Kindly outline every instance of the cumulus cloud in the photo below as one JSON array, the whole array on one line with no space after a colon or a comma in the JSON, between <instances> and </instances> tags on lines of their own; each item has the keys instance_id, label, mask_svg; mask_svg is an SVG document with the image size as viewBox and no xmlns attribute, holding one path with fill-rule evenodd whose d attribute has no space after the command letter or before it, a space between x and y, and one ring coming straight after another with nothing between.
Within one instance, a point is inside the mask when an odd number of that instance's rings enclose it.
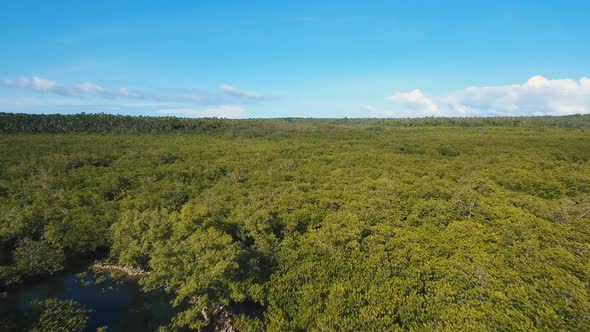
<instances>
[{"instance_id":1,"label":"cumulus cloud","mask_svg":"<svg viewBox=\"0 0 590 332\"><path fill-rule=\"evenodd\" d=\"M405 93L401 92L397 92L390 96L385 99L398 104L399 104L405 107L418 112L422 114L429 114L433 115L437 113L439 109L438 105L432 100L428 97L423 94L421 90L417 89Z\"/></svg>"},{"instance_id":2,"label":"cumulus cloud","mask_svg":"<svg viewBox=\"0 0 590 332\"><path fill-rule=\"evenodd\" d=\"M58 95L63 97L78 98L85 98L89 97L105 99L118 99L141 100L159 102L180 103L202 105L213 105L244 104L260 102L269 98L266 96L242 90L227 84L222 84L217 91L207 91L191 89L164 89L157 91L143 91L130 89L126 87L114 88L108 88L89 82L72 85L66 85L44 78L34 76L32 77L23 77L15 79L7 79L0 82L1 85L5 87Z\"/></svg>"},{"instance_id":3,"label":"cumulus cloud","mask_svg":"<svg viewBox=\"0 0 590 332\"><path fill-rule=\"evenodd\" d=\"M414 116L438 115L451 116L508 116L531 115L561 115L590 113L590 79L584 77L578 80L568 79L548 79L542 76L534 76L522 84L476 87L469 87L441 97L424 95L419 89L408 92L397 92L385 99L390 101L398 114L406 114L411 111Z\"/></svg>"},{"instance_id":4,"label":"cumulus cloud","mask_svg":"<svg viewBox=\"0 0 590 332\"><path fill-rule=\"evenodd\" d=\"M533 76L524 84L484 87L471 87L450 95L443 101L450 105L453 109L480 112L501 115L564 115L590 112L590 79L582 78L578 81L570 79L561 79L551 80L541 76Z\"/></svg>"}]
</instances>

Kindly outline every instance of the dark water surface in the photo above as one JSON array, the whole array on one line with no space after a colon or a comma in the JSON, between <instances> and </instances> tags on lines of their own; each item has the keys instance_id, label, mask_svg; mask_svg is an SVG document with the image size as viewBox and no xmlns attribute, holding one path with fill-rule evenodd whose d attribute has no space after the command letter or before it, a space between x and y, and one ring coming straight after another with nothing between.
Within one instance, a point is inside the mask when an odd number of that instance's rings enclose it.
<instances>
[{"instance_id":1,"label":"dark water surface","mask_svg":"<svg viewBox=\"0 0 590 332\"><path fill-rule=\"evenodd\" d=\"M56 298L61 300L70 299L79 303L85 307L94 310L90 315L86 330L95 332L97 327L108 326L108 331L154 331L159 326L168 324L174 312L169 303L170 298L164 292L144 292L141 287L136 281L127 279L114 279L107 274L69 272L58 275L9 291L8 297L0 300L0 315L18 314L24 315L30 307L32 301L50 298Z\"/></svg>"}]
</instances>

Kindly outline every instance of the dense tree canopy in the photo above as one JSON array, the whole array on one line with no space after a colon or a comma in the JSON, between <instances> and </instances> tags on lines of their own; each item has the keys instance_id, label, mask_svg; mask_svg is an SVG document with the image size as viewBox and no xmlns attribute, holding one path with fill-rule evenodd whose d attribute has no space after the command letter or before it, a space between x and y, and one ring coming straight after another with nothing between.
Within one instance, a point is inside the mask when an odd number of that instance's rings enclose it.
<instances>
[{"instance_id":1,"label":"dense tree canopy","mask_svg":"<svg viewBox=\"0 0 590 332\"><path fill-rule=\"evenodd\" d=\"M0 155L0 281L5 287L60 270L70 259L109 248L111 261L151 272L140 281L148 289L163 289L175 296L173 304L181 309L169 327L201 328L215 308L247 303L260 309L256 314L236 312L235 323L240 330L347 330L590 330L590 124L588 116L545 118L376 120L257 120L245 121L136 118L101 115L64 117L87 125L78 130L69 124L58 130L56 117L1 115ZM187 123L208 130L166 130L175 123ZM131 123L139 128L129 135L121 123Z\"/></svg>"},{"instance_id":2,"label":"dense tree canopy","mask_svg":"<svg viewBox=\"0 0 590 332\"><path fill-rule=\"evenodd\" d=\"M45 115L0 113L0 133L72 133L76 132L97 133L164 133L181 132L206 133L222 132L238 135L261 135L283 133L318 131L331 131L353 127L380 131L388 127L487 127L491 126L510 127L551 127L584 128L590 127L590 115L552 116L527 117L457 118L432 117L420 118L376 119L369 118L363 119L314 119L296 118L235 120L212 118L191 119L187 118L161 117L124 116L108 114L79 114L67 115L55 114Z\"/></svg>"}]
</instances>

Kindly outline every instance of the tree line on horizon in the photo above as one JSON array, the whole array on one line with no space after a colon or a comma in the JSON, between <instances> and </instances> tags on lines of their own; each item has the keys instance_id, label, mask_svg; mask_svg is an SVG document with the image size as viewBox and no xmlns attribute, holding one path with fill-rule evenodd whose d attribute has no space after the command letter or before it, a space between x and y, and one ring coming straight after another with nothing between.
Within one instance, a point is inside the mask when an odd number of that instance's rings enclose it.
<instances>
[{"instance_id":1,"label":"tree line on horizon","mask_svg":"<svg viewBox=\"0 0 590 332\"><path fill-rule=\"evenodd\" d=\"M334 130L357 127L379 129L394 127L482 127L490 126L499 127L547 127L586 128L590 127L590 115L548 116L526 117L466 117L462 118L446 117L402 118L376 118L336 119L292 118L260 119L245 119L239 120L215 118L191 118L136 116L128 116L99 113L91 114L42 114L0 113L0 133L74 133L78 132L99 133L191 133L232 132L237 134L264 135L275 132L301 132Z\"/></svg>"}]
</instances>

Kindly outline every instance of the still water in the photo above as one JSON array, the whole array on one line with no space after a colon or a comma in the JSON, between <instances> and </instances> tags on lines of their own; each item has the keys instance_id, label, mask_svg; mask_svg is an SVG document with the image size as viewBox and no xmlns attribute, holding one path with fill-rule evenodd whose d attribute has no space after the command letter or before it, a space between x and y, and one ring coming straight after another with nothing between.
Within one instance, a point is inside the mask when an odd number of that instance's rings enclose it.
<instances>
[{"instance_id":1,"label":"still water","mask_svg":"<svg viewBox=\"0 0 590 332\"><path fill-rule=\"evenodd\" d=\"M169 297L161 292L144 292L141 287L136 281L125 279L114 279L106 274L68 272L45 279L9 292L8 297L0 300L0 315L18 312L24 314L30 306L31 301L49 298L71 299L92 310L85 331L96 331L97 327L108 326L108 331L154 331L159 326L168 324L174 312L169 303Z\"/></svg>"}]
</instances>

